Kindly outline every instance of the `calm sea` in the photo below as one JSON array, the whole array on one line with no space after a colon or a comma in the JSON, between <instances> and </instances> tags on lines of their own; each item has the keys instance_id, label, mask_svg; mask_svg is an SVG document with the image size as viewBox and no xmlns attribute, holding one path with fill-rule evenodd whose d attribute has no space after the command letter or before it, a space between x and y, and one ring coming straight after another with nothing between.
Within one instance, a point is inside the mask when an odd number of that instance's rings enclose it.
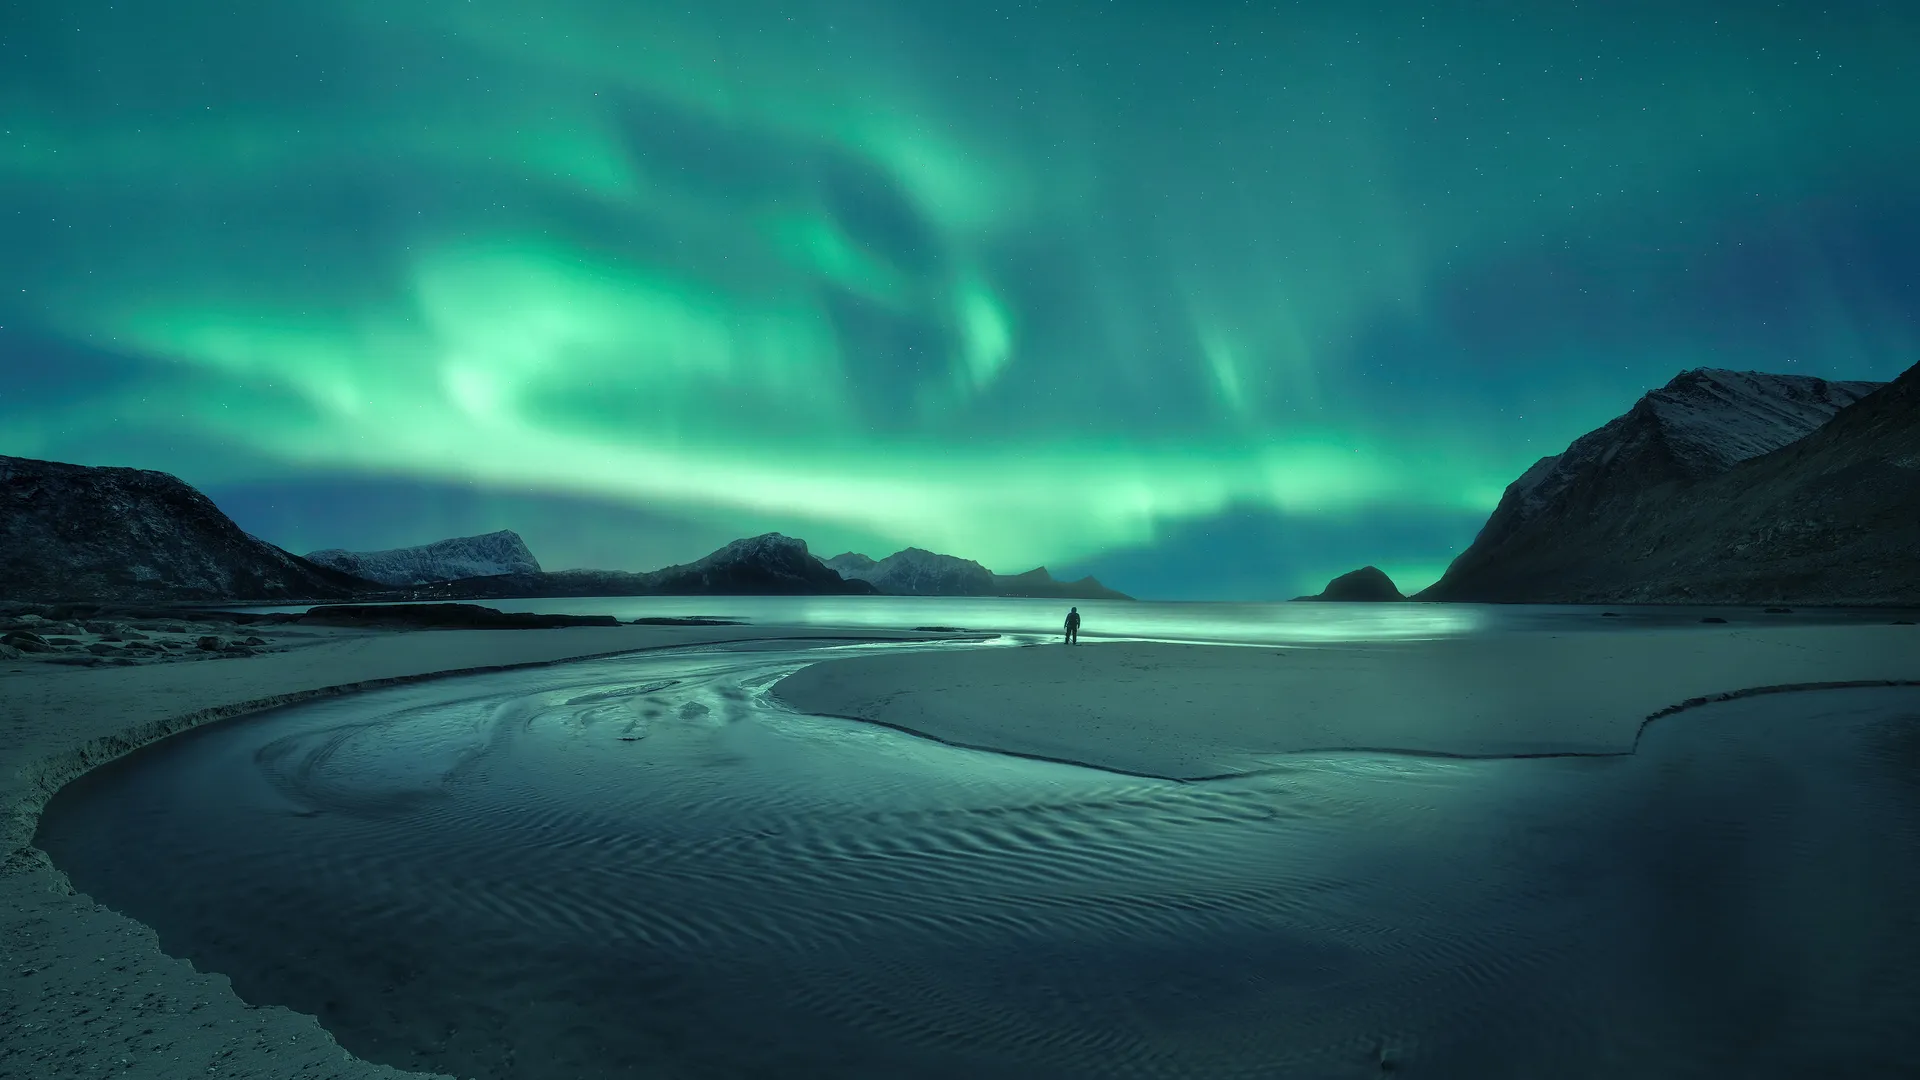
<instances>
[{"instance_id":1,"label":"calm sea","mask_svg":"<svg viewBox=\"0 0 1920 1080\"><path fill-rule=\"evenodd\" d=\"M1878 622L1913 617L1874 609L1809 609L1774 615L1755 608L1653 606L1616 607L1399 603L1391 604L1079 601L981 597L813 596L786 597L722 596L505 598L478 602L508 612L611 614L623 620L704 616L741 620L755 625L864 628L894 630L933 626L1012 634L1057 634L1070 605L1080 609L1085 637L1256 644L1433 638L1519 631L1596 631L1664 625L1714 625L1702 619L1723 619L1730 625ZM255 611L303 611L308 605L246 609Z\"/></svg>"}]
</instances>

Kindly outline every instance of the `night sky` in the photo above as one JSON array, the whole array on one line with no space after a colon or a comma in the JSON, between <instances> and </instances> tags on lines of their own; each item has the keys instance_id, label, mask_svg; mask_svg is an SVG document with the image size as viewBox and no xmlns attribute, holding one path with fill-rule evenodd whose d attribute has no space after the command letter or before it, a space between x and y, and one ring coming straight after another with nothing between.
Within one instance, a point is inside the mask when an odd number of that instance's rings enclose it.
<instances>
[{"instance_id":1,"label":"night sky","mask_svg":"<svg viewBox=\"0 0 1920 1080\"><path fill-rule=\"evenodd\" d=\"M926 546L1013 573L1042 563L1152 598L1285 598L1367 562L1421 588L1471 539L1509 480L1689 366L1886 379L1920 359L1920 3L1685 2L1259 3L1159 2L475 0L23 0L0 14L0 453L174 471L263 538L291 549L385 547L514 527L548 567L654 568L763 530L805 537L820 555Z\"/></svg>"}]
</instances>

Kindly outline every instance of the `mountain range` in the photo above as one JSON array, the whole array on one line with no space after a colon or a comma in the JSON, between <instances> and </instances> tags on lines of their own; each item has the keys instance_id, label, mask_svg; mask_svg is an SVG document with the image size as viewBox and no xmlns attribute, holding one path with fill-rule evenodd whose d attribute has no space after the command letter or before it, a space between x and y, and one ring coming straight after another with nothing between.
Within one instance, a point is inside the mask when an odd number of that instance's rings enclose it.
<instances>
[{"instance_id":1,"label":"mountain range","mask_svg":"<svg viewBox=\"0 0 1920 1080\"><path fill-rule=\"evenodd\" d=\"M799 595L874 594L875 588L866 582L845 580L809 552L805 541L770 533L734 541L694 562L641 573L595 570L575 570L506 574L440 582L409 594L416 599L487 599L491 598L667 595Z\"/></svg>"},{"instance_id":2,"label":"mountain range","mask_svg":"<svg viewBox=\"0 0 1920 1080\"><path fill-rule=\"evenodd\" d=\"M1920 604L1920 365L1885 385L1703 368L1684 372L1612 421L1531 467L1509 487L1475 541L1415 600L1549 603ZM800 540L772 533L733 542L697 561L645 573L586 570L547 572L510 530L379 552L317 551L305 559L245 533L201 493L166 473L0 456L0 598L21 601L311 601L699 594L886 594L1126 599L1091 577L1061 583L1043 569L1001 576L973 561L910 547L878 561L851 551L822 562ZM1317 599L1392 598L1392 583L1376 571L1344 575Z\"/></svg>"},{"instance_id":3,"label":"mountain range","mask_svg":"<svg viewBox=\"0 0 1920 1080\"><path fill-rule=\"evenodd\" d=\"M869 582L881 593L889 595L940 596L985 596L1131 600L1127 595L1106 587L1091 576L1067 582L1056 580L1044 566L1016 575L998 575L974 561L909 547L879 560L854 552L843 553L824 562L847 579Z\"/></svg>"}]
</instances>

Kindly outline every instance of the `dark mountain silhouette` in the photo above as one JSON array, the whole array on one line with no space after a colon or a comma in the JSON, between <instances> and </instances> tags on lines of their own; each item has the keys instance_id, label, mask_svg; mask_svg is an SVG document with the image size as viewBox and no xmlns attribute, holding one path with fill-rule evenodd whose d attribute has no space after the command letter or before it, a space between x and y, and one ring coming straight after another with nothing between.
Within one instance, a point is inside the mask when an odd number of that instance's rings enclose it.
<instances>
[{"instance_id":1,"label":"dark mountain silhouette","mask_svg":"<svg viewBox=\"0 0 1920 1080\"><path fill-rule=\"evenodd\" d=\"M127 468L97 467L0 456L0 598L15 601L197 601L345 599L373 583L296 556L245 533L200 492L168 473Z\"/></svg>"},{"instance_id":2,"label":"dark mountain silhouette","mask_svg":"<svg viewBox=\"0 0 1920 1080\"><path fill-rule=\"evenodd\" d=\"M1403 601L1407 599L1399 590L1386 573L1370 565L1334 578L1320 594L1297 597L1301 601L1383 602Z\"/></svg>"},{"instance_id":3,"label":"dark mountain silhouette","mask_svg":"<svg viewBox=\"0 0 1920 1080\"><path fill-rule=\"evenodd\" d=\"M419 598L452 599L481 599L485 598L668 595L804 595L871 594L876 591L868 582L846 580L809 553L804 541L773 533L737 540L695 562L643 573L594 570L573 570L478 577L436 584L410 593Z\"/></svg>"},{"instance_id":4,"label":"dark mountain silhouette","mask_svg":"<svg viewBox=\"0 0 1920 1080\"><path fill-rule=\"evenodd\" d=\"M1596 603L1643 602L1855 604L1920 602L1920 366L1885 385L1713 371L1688 372L1555 458L1544 459L1512 485L1480 535L1421 600Z\"/></svg>"}]
</instances>

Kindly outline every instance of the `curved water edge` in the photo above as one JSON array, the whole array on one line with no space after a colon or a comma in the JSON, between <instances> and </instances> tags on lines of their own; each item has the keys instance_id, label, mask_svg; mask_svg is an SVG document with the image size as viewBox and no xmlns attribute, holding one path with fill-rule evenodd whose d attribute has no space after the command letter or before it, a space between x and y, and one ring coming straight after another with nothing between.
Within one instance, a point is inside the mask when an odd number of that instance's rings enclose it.
<instances>
[{"instance_id":1,"label":"curved water edge","mask_svg":"<svg viewBox=\"0 0 1920 1080\"><path fill-rule=\"evenodd\" d=\"M451 678L550 667L557 665L695 647L683 645L651 646L500 665L453 668L334 684L202 708L138 724L29 763L21 772L25 792L0 817L0 846L6 853L4 872L19 872L30 868L45 869L61 881L65 876L33 841L47 803L66 785L93 770L171 736L210 724L317 700ZM789 637L730 639L735 646L749 648L764 642L797 640ZM849 633L843 640L870 642L876 639ZM808 634L803 640L826 641L825 635Z\"/></svg>"},{"instance_id":2,"label":"curved water edge","mask_svg":"<svg viewBox=\"0 0 1920 1080\"><path fill-rule=\"evenodd\" d=\"M765 688L818 654L707 648L388 689L290 708L177 736L93 773L55 797L39 839L84 890L158 928L168 950L230 975L244 997L317 1014L350 1050L377 1061L483 1077L788 1074L1113 1076L1368 1075L1386 1062L1418 1075L1785 1075L1895 1065L1916 991L1920 937L1903 907L1915 884L1917 693L1899 688L1784 695L1696 706L1682 722L1645 726L1637 755L1605 759L1454 761L1359 753L1307 754L1272 773L1205 784L1132 778L942 746L891 731L769 708Z\"/></svg>"}]
</instances>

